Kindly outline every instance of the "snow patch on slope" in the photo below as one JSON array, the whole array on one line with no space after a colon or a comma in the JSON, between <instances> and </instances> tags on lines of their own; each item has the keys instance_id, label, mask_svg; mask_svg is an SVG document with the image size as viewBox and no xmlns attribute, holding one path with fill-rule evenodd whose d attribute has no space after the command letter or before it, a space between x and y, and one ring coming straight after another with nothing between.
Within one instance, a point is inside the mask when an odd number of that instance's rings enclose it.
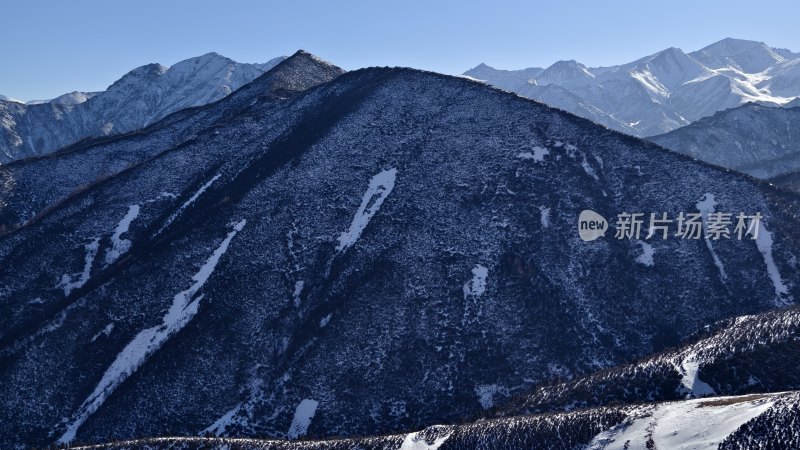
<instances>
[{"instance_id":1,"label":"snow patch on slope","mask_svg":"<svg viewBox=\"0 0 800 450\"><path fill-rule=\"evenodd\" d=\"M540 222L542 226L542 228L549 228L551 223L550 220L550 208L544 207L545 206L541 206L539 207L540 213Z\"/></svg>"},{"instance_id":2,"label":"snow patch on slope","mask_svg":"<svg viewBox=\"0 0 800 450\"><path fill-rule=\"evenodd\" d=\"M640 245L642 250L642 254L636 257L635 261L640 264L651 267L655 264L653 258L655 252L653 248L650 244L643 241L638 241L639 245Z\"/></svg>"},{"instance_id":3,"label":"snow patch on slope","mask_svg":"<svg viewBox=\"0 0 800 450\"><path fill-rule=\"evenodd\" d=\"M83 271L77 274L68 275L64 274L56 287L62 287L65 296L68 296L72 291L81 287L91 278L91 268L99 250L99 238L95 238L85 245L85 254Z\"/></svg>"},{"instance_id":4,"label":"snow patch on slope","mask_svg":"<svg viewBox=\"0 0 800 450\"><path fill-rule=\"evenodd\" d=\"M499 394L508 394L508 390L496 384L489 384L487 385L479 385L475 387L475 392L478 397L478 400L481 406L484 410L491 408L495 405L495 396Z\"/></svg>"},{"instance_id":5,"label":"snow patch on slope","mask_svg":"<svg viewBox=\"0 0 800 450\"><path fill-rule=\"evenodd\" d=\"M699 363L692 355L682 361L680 365L676 365L676 369L682 374L681 386L678 390L687 396L696 397L701 397L714 395L715 391L711 386L699 379L698 375L699 371Z\"/></svg>"},{"instance_id":6,"label":"snow patch on slope","mask_svg":"<svg viewBox=\"0 0 800 450\"><path fill-rule=\"evenodd\" d=\"M214 270L222 255L226 252L231 241L245 226L247 220L242 220L236 224L223 241L192 278L194 282L189 288L176 294L170 308L160 324L139 332L116 357L94 390L84 402L77 412L73 421L58 441L59 444L66 444L74 440L77 431L83 424L128 377L135 372L171 337L183 328L196 314L203 295L195 296L207 281Z\"/></svg>"},{"instance_id":7,"label":"snow patch on slope","mask_svg":"<svg viewBox=\"0 0 800 450\"><path fill-rule=\"evenodd\" d=\"M703 198L696 205L698 210L702 215L703 231L704 235L708 228L707 221L708 223L708 214L715 212L715 208L718 204L715 200L714 194L706 193ZM718 270L720 277L723 282L727 280L727 275L725 271L723 263L717 254L712 244L711 239L704 239L714 262L714 263Z\"/></svg>"},{"instance_id":8,"label":"snow patch on slope","mask_svg":"<svg viewBox=\"0 0 800 450\"><path fill-rule=\"evenodd\" d=\"M536 162L544 162L544 157L550 153L548 149L538 146L533 147L533 152L522 152L517 155L517 158L521 159L532 160Z\"/></svg>"},{"instance_id":9,"label":"snow patch on slope","mask_svg":"<svg viewBox=\"0 0 800 450\"><path fill-rule=\"evenodd\" d=\"M291 424L287 433L287 437L290 439L296 439L306 434L317 408L319 404L316 400L310 399L304 399L297 405Z\"/></svg>"},{"instance_id":10,"label":"snow patch on slope","mask_svg":"<svg viewBox=\"0 0 800 450\"><path fill-rule=\"evenodd\" d=\"M453 432L449 431L441 434L432 440L434 441L429 444L421 432L411 433L407 435L398 450L438 450L446 441Z\"/></svg>"},{"instance_id":11,"label":"snow patch on slope","mask_svg":"<svg viewBox=\"0 0 800 450\"><path fill-rule=\"evenodd\" d=\"M361 204L353 219L349 229L341 234L338 238L339 243L336 248L337 251L342 251L350 247L356 242L371 219L378 211L386 198L393 190L397 173L397 169L394 168L385 170L372 177L368 188L363 196Z\"/></svg>"},{"instance_id":12,"label":"snow patch on slope","mask_svg":"<svg viewBox=\"0 0 800 450\"><path fill-rule=\"evenodd\" d=\"M112 248L107 251L105 255L105 265L107 266L116 261L119 257L128 252L131 246L131 240L121 238L122 234L127 233L132 222L134 220L138 217L140 210L139 205L130 205L126 214L117 226L112 236L111 235Z\"/></svg>"},{"instance_id":13,"label":"snow patch on slope","mask_svg":"<svg viewBox=\"0 0 800 450\"><path fill-rule=\"evenodd\" d=\"M774 403L772 398L732 397L719 397L712 399L698 399L661 404L653 407L646 407L634 414L633 419L597 435L586 448L590 450L615 450L648 448L709 450L716 449L723 440L745 423L767 411Z\"/></svg>"},{"instance_id":14,"label":"snow patch on slope","mask_svg":"<svg viewBox=\"0 0 800 450\"><path fill-rule=\"evenodd\" d=\"M792 302L785 297L788 293L788 288L783 281L773 258L772 251L773 240L772 235L765 227L763 223L759 221L758 228L755 239L758 250L763 256L767 269L768 274L774 286L776 297L775 301L777 306L788 306Z\"/></svg>"},{"instance_id":15,"label":"snow patch on slope","mask_svg":"<svg viewBox=\"0 0 800 450\"><path fill-rule=\"evenodd\" d=\"M470 297L480 297L485 292L486 286L486 282L488 275L488 268L480 264L476 264L472 271L473 276L471 280L464 284L463 289L465 298Z\"/></svg>"},{"instance_id":16,"label":"snow patch on slope","mask_svg":"<svg viewBox=\"0 0 800 450\"><path fill-rule=\"evenodd\" d=\"M196 192L173 213L162 226L159 230L157 234L162 233L182 212L199 198L216 180L220 178L221 174L217 174L199 188Z\"/></svg>"}]
</instances>

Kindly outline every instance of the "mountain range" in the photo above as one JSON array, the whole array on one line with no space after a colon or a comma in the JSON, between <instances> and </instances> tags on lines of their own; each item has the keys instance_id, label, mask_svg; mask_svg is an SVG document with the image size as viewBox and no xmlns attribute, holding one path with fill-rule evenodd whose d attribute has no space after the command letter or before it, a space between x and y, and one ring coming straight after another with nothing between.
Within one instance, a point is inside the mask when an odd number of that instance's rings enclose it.
<instances>
[{"instance_id":1,"label":"mountain range","mask_svg":"<svg viewBox=\"0 0 800 450\"><path fill-rule=\"evenodd\" d=\"M730 336L751 336L750 346L764 342L790 355L797 338L792 306L800 293L797 264L800 247L798 196L747 176L704 163L562 111L464 78L402 68L371 68L346 72L301 50L221 100L170 114L135 132L83 141L46 156L0 165L0 445L10 448L86 442L124 442L113 446L206 445L198 440L123 443L142 436L197 435L286 438L386 435L390 437L308 443L258 441L251 445L282 447L465 448L491 440L497 448L543 441L566 448L619 442L625 430L653 429L650 418L721 412L734 417L712 441L759 438L761 431L741 431L755 419L758 430L795 416L798 395L773 391L793 389L797 358L786 358L771 376L739 359L752 347L722 348ZM577 217L588 208L613 221L620 212L700 213L706 225L711 212L760 213L764 220L745 239L617 239L611 235L586 243L577 234ZM555 406L543 416L517 417L529 411L537 388L617 369L666 351L642 377L644 386L659 385L619 399L622 405L596 401L583 410ZM762 397L641 407L635 403L712 393L759 393ZM453 425L522 404L494 420ZM734 374L713 365L727 360L742 365ZM774 439L797 439L786 423ZM699 354L695 359L669 349L686 347ZM757 380L749 391L740 383L748 374ZM705 344L720 346L720 352L698 353ZM767 325L785 332L759 335ZM741 57L743 68L759 62Z\"/></svg>"},{"instance_id":2,"label":"mountain range","mask_svg":"<svg viewBox=\"0 0 800 450\"><path fill-rule=\"evenodd\" d=\"M0 96L0 164L23 158L47 154L84 139L128 132L142 128L182 109L199 106L218 100L258 77L284 58L280 57L263 64L240 64L216 53L209 54L179 62L169 68L156 63L139 67L126 74L102 92L72 92L48 101L37 101L26 104Z\"/></svg>"},{"instance_id":3,"label":"mountain range","mask_svg":"<svg viewBox=\"0 0 800 450\"><path fill-rule=\"evenodd\" d=\"M717 112L753 102L766 106L781 106L796 100L800 93L800 55L784 49L773 48L761 42L732 39L725 39L688 54L677 48L670 48L626 64L604 67L588 67L574 60L557 62L545 69L499 70L483 64L464 72L465 76L484 81L498 87L570 112L624 133L641 137L658 135L680 128Z\"/></svg>"}]
</instances>

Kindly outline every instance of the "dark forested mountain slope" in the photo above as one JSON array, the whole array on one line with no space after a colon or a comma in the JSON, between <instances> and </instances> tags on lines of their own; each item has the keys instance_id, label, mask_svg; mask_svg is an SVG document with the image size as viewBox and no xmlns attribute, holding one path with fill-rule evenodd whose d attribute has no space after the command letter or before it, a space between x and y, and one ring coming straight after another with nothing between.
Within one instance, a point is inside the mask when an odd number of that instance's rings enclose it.
<instances>
[{"instance_id":1,"label":"dark forested mountain slope","mask_svg":"<svg viewBox=\"0 0 800 450\"><path fill-rule=\"evenodd\" d=\"M306 90L263 91L259 79L212 107L172 117L173 124L102 144L147 153L131 166L70 195L23 183L28 177L62 176L119 149L92 146L10 167L27 173L14 175L3 192L12 225L36 212L40 216L0 238L0 442L6 445L115 440L142 436L214 434L235 436L284 437L383 434L462 420L547 380L581 375L632 360L676 344L716 320L791 305L800 293L796 264L800 243L796 198L747 177L712 167L531 101L468 80L407 69L372 68L333 77L335 69L304 54L301 61L333 80ZM579 240L576 219L588 207L611 219L621 212L690 212L711 210L763 214L759 239L617 241L612 233L591 243ZM174 126L191 132L192 139L147 141Z\"/></svg>"}]
</instances>

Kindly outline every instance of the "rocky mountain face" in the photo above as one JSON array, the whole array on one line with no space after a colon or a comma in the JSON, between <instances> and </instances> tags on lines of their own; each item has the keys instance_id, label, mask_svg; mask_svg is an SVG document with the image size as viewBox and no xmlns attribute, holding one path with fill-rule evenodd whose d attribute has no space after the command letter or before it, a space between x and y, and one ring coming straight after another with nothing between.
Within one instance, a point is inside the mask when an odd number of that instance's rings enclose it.
<instances>
[{"instance_id":1,"label":"rocky mountain face","mask_svg":"<svg viewBox=\"0 0 800 450\"><path fill-rule=\"evenodd\" d=\"M73 92L50 101L25 104L0 98L0 163L28 157L47 154L86 138L125 133L142 128L182 109L204 105L218 100L258 77L284 58L276 58L264 64L241 64L215 53L205 55L180 62L170 67L152 64L136 68L115 82L105 92L93 93Z\"/></svg>"},{"instance_id":2,"label":"rocky mountain face","mask_svg":"<svg viewBox=\"0 0 800 450\"><path fill-rule=\"evenodd\" d=\"M659 145L689 156L763 179L775 178L800 170L800 108L784 108L766 107L751 103L742 106L720 112L668 133L647 138Z\"/></svg>"},{"instance_id":3,"label":"rocky mountain face","mask_svg":"<svg viewBox=\"0 0 800 450\"><path fill-rule=\"evenodd\" d=\"M357 441L411 448L433 445L468 448L493 439L499 449L561 436L566 444L586 443L620 423L662 414L672 417L683 409L650 410L617 406L564 414L565 420L545 416L426 428L478 416L541 383L582 377L675 346L718 321L793 305L798 295L798 198L751 178L702 163L541 104L465 79L407 69L371 68L347 73L302 51L217 103L176 113L138 132L79 144L53 155L13 163L0 168L3 235L0 241L0 437L2 447L125 440L143 436L194 435L289 438L391 434L395 437ZM742 212L764 216L757 239L616 239L612 233L589 243L579 239L577 217L590 208L613 222L620 212L689 213ZM745 399L733 412L743 423L784 399ZM346 445L336 441L308 445Z\"/></svg>"},{"instance_id":4,"label":"rocky mountain face","mask_svg":"<svg viewBox=\"0 0 800 450\"><path fill-rule=\"evenodd\" d=\"M559 61L545 70L534 68L515 71L500 71L483 64L464 73L468 76L573 113L616 130L636 136L652 136L671 131L723 110L753 101L766 106L777 106L789 103L800 95L800 56L787 50L772 48L761 42L726 39L694 52L687 54L676 48L671 48L623 65L591 68L574 61Z\"/></svg>"}]
</instances>

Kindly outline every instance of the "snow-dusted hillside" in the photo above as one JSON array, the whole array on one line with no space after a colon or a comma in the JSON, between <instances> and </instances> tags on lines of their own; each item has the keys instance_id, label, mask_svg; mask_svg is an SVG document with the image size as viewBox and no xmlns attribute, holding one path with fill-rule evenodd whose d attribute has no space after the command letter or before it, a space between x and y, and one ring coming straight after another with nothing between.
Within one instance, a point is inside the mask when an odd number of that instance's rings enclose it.
<instances>
[{"instance_id":1,"label":"snow-dusted hillside","mask_svg":"<svg viewBox=\"0 0 800 450\"><path fill-rule=\"evenodd\" d=\"M223 97L259 76L282 60L280 57L263 64L246 64L238 63L215 53L209 54L179 62L170 67L151 64L134 69L111 85L106 91L98 93L73 92L49 101L25 104L0 98L0 164L27 157L47 154L86 138L123 133L142 128L178 110L210 103Z\"/></svg>"},{"instance_id":2,"label":"snow-dusted hillside","mask_svg":"<svg viewBox=\"0 0 800 450\"><path fill-rule=\"evenodd\" d=\"M739 107L719 112L668 133L647 138L653 142L680 153L724 167L746 173L762 179L773 178L800 170L800 108L786 108L766 107L751 103Z\"/></svg>"},{"instance_id":3,"label":"snow-dusted hillside","mask_svg":"<svg viewBox=\"0 0 800 450\"><path fill-rule=\"evenodd\" d=\"M221 436L294 438L395 433L397 446L424 447L423 439L468 448L486 440L481 423L465 427L462 440L442 437L451 429L433 428L410 436L407 431L477 417L515 395L552 380L579 377L675 346L715 321L792 305L800 294L798 198L748 177L704 164L547 106L465 79L408 69L374 68L347 72L300 52L219 102L173 114L137 133L87 143L50 156L16 162L0 168L3 233L0 244L0 447L111 441L146 436L217 434ZM621 212L761 212L760 239L631 241L610 236L586 243L577 235L577 216L587 207L611 219ZM499 437L529 443L550 435L585 443L627 417L625 409L573 412L563 427L546 418L496 421Z\"/></svg>"},{"instance_id":4,"label":"snow-dusted hillside","mask_svg":"<svg viewBox=\"0 0 800 450\"><path fill-rule=\"evenodd\" d=\"M766 105L779 106L790 102L800 95L800 56L787 50L771 48L764 43L732 39L725 39L688 55L678 48L671 48L623 65L591 68L574 61L560 61L545 69L527 69L516 71L499 71L483 64L466 72L467 76L486 81L496 86L568 111L609 127L636 136L652 136L670 131L722 110L736 107L748 102L756 102Z\"/></svg>"}]
</instances>

